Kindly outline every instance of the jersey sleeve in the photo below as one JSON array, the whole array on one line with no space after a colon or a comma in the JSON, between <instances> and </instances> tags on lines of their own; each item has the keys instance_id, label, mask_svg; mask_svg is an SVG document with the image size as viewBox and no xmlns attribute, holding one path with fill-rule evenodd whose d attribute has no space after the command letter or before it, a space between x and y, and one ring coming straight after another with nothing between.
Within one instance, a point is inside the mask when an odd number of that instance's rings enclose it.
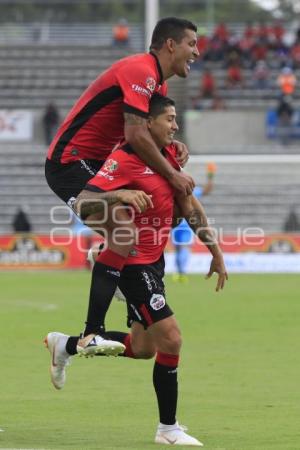
<instances>
[{"instance_id":1,"label":"jersey sleeve","mask_svg":"<svg viewBox=\"0 0 300 450\"><path fill-rule=\"evenodd\" d=\"M132 67L124 66L118 73L118 81L123 92L123 98L124 104L123 108L125 112L133 113L141 116L147 118L149 110L149 103L152 96L156 89L158 82L156 73L146 65L141 63L132 65Z\"/></svg>"},{"instance_id":2,"label":"jersey sleeve","mask_svg":"<svg viewBox=\"0 0 300 450\"><path fill-rule=\"evenodd\" d=\"M93 191L110 191L115 190L126 187L131 181L131 159L126 153L121 150L117 150L113 152L95 176L91 179L89 181L85 188L85 189Z\"/></svg>"},{"instance_id":3,"label":"jersey sleeve","mask_svg":"<svg viewBox=\"0 0 300 450\"><path fill-rule=\"evenodd\" d=\"M161 95L166 96L167 96L168 92L168 86L166 82L164 82L161 86L159 91L158 91Z\"/></svg>"}]
</instances>

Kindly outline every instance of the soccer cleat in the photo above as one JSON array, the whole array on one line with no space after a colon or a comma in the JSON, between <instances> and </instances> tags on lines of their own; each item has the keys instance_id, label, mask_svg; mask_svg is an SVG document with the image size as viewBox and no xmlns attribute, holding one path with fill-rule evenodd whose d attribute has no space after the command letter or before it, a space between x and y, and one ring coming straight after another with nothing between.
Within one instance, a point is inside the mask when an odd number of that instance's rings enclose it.
<instances>
[{"instance_id":1,"label":"soccer cleat","mask_svg":"<svg viewBox=\"0 0 300 450\"><path fill-rule=\"evenodd\" d=\"M106 339L99 335L94 336L84 347L77 345L77 352L80 356L91 357L95 355L117 356L125 351L126 346L119 342Z\"/></svg>"},{"instance_id":2,"label":"soccer cleat","mask_svg":"<svg viewBox=\"0 0 300 450\"><path fill-rule=\"evenodd\" d=\"M66 352L65 347L69 336L58 332L50 332L44 340L44 344L48 349L51 355L51 363L50 367L51 379L52 383L56 389L62 389L65 383L66 377L65 370L66 366L70 364L70 355Z\"/></svg>"},{"instance_id":3,"label":"soccer cleat","mask_svg":"<svg viewBox=\"0 0 300 450\"><path fill-rule=\"evenodd\" d=\"M184 426L180 426L177 421L172 429L165 430L163 425L159 425L155 438L155 443L160 444L173 445L196 446L203 446L203 444L195 438L184 432L188 429Z\"/></svg>"}]
</instances>

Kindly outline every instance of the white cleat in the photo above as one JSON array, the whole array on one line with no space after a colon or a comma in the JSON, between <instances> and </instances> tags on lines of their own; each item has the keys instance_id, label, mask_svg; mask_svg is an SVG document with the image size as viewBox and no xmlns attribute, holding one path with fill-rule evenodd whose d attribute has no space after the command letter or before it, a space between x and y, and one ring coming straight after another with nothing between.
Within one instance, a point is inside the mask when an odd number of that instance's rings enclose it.
<instances>
[{"instance_id":1,"label":"white cleat","mask_svg":"<svg viewBox=\"0 0 300 450\"><path fill-rule=\"evenodd\" d=\"M180 426L177 421L174 425L174 428L168 429L166 430L164 425L159 425L155 438L155 443L160 444L172 445L195 446L203 446L203 444L195 438L184 432L188 429L186 427Z\"/></svg>"},{"instance_id":2,"label":"white cleat","mask_svg":"<svg viewBox=\"0 0 300 450\"><path fill-rule=\"evenodd\" d=\"M69 336L58 332L50 332L44 340L44 344L48 349L51 355L51 363L50 367L51 379L52 383L56 389L62 389L65 383L66 377L65 370L66 366L70 364L70 360L71 356L66 352L65 347Z\"/></svg>"},{"instance_id":3,"label":"white cleat","mask_svg":"<svg viewBox=\"0 0 300 450\"><path fill-rule=\"evenodd\" d=\"M126 347L121 342L109 340L97 335L91 339L84 347L77 345L77 352L80 356L91 357L95 355L117 356L120 354L124 353Z\"/></svg>"}]
</instances>

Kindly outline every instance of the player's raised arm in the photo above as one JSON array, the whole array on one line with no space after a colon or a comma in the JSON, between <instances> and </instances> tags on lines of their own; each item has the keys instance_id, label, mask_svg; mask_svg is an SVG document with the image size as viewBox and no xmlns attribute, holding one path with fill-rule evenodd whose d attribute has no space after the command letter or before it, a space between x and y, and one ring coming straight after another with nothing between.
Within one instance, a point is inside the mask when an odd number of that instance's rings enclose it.
<instances>
[{"instance_id":1,"label":"player's raised arm","mask_svg":"<svg viewBox=\"0 0 300 450\"><path fill-rule=\"evenodd\" d=\"M147 126L147 119L132 113L124 113L125 124L124 127L125 140L132 146L134 150L142 160L169 181L172 186L181 193L185 195L191 194L194 187L194 181L190 176L182 172L179 172L174 169L163 156L152 138Z\"/></svg>"},{"instance_id":2,"label":"player's raised arm","mask_svg":"<svg viewBox=\"0 0 300 450\"><path fill-rule=\"evenodd\" d=\"M217 292L224 287L226 280L228 280L228 276L224 262L222 252L211 228L209 227L206 215L203 207L199 201L195 196L191 195L186 197L179 196L175 199L181 211L182 215L187 221L193 231L206 246L209 250L213 257L208 274L207 274L206 278L210 278L215 271L218 275L218 279L216 289Z\"/></svg>"}]
</instances>

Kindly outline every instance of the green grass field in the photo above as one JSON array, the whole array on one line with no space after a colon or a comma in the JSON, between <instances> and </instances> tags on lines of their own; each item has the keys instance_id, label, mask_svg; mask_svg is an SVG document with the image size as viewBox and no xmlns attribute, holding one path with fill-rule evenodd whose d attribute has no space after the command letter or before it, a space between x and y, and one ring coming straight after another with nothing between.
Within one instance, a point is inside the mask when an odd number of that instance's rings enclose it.
<instances>
[{"instance_id":1,"label":"green grass field","mask_svg":"<svg viewBox=\"0 0 300 450\"><path fill-rule=\"evenodd\" d=\"M181 325L184 342L179 375L180 391L178 418L181 423L187 425L191 434L203 441L207 450L300 450L299 327L300 308L299 293L299 275L232 275L224 292L215 294L213 281L204 281L203 276L191 276L189 284L176 284L168 277L166 281L169 302L172 306ZM49 353L43 346L43 337L49 331L61 331L75 335L82 327L86 312L90 273L0 273L1 299L0 329L1 341L0 380L1 384L0 423L0 449L61 449L84 450L101 449L136 450L166 448L153 443L157 422L157 409L152 384L152 361L137 361L124 358L99 358L87 359L73 358L65 388L57 392L49 382ZM125 329L125 305L114 300L108 318L107 329Z\"/></svg>"}]
</instances>

